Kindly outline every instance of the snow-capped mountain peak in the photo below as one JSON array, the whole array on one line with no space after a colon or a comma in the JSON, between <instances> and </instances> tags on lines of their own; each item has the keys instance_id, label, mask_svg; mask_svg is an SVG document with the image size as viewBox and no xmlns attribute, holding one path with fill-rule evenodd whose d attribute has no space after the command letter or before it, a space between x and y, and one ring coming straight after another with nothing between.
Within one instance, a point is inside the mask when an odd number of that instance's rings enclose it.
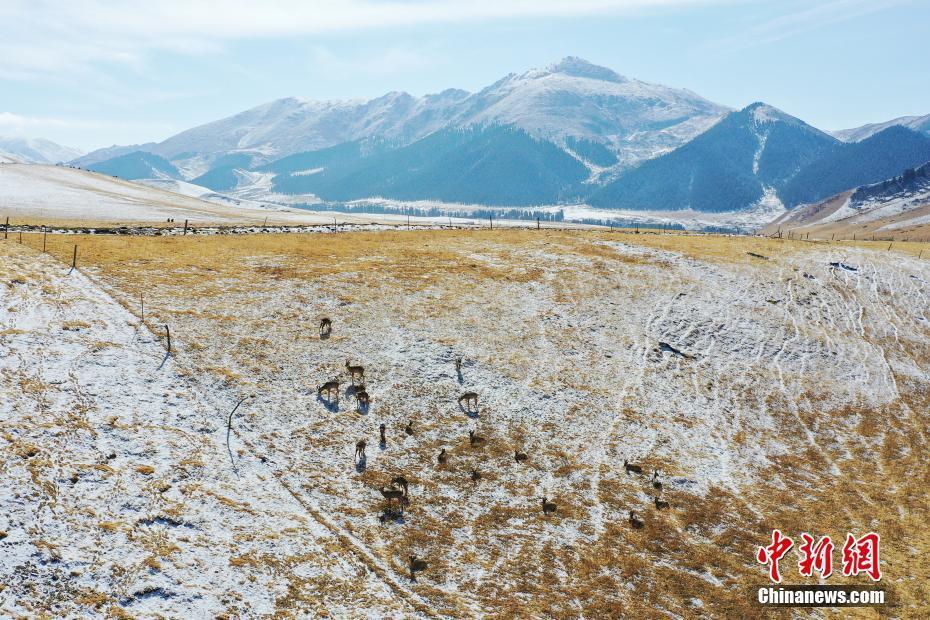
<instances>
[{"instance_id":1,"label":"snow-capped mountain peak","mask_svg":"<svg viewBox=\"0 0 930 620\"><path fill-rule=\"evenodd\" d=\"M546 68L546 73L558 73L570 76L618 83L622 83L629 80L625 77L620 75L608 68L596 65L578 57L572 56L568 56Z\"/></svg>"},{"instance_id":2,"label":"snow-capped mountain peak","mask_svg":"<svg viewBox=\"0 0 930 620\"><path fill-rule=\"evenodd\" d=\"M798 119L786 113L781 110L763 102L755 102L744 109L751 114L754 120L758 123L785 122L793 124L797 123Z\"/></svg>"}]
</instances>

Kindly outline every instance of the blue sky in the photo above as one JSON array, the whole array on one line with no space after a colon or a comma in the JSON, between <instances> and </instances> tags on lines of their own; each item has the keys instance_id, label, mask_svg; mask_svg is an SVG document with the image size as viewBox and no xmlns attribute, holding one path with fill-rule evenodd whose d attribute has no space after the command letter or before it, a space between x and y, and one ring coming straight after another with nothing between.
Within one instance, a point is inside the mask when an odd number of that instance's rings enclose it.
<instances>
[{"instance_id":1,"label":"blue sky","mask_svg":"<svg viewBox=\"0 0 930 620\"><path fill-rule=\"evenodd\" d=\"M371 98L396 89L418 95L453 87L475 91L509 73L546 65L568 55L579 56L628 76L692 90L718 103L737 108L761 99L824 129L838 129L910 114L930 114L930 3L926 0L493 0L406 0L278 1L265 6L245 0L221 2L72 0L67 2L0 1L0 135L38 136L87 150L109 145L158 141L184 129L229 115L272 99L293 95L320 99Z\"/></svg>"}]
</instances>

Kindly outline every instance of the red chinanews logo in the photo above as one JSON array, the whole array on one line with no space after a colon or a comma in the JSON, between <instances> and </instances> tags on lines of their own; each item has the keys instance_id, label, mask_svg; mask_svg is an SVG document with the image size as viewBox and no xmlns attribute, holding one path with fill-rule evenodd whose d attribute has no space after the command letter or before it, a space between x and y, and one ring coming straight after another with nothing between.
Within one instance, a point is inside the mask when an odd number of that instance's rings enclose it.
<instances>
[{"instance_id":1,"label":"red chinanews logo","mask_svg":"<svg viewBox=\"0 0 930 620\"><path fill-rule=\"evenodd\" d=\"M847 576L855 576L864 573L876 582L881 579L880 558L880 534L871 532L857 538L849 532L842 550L842 575ZM835 546L829 536L824 536L815 542L814 537L807 533L801 533L802 543L798 548L799 559L798 566L800 575L811 577L816 571L824 580L833 573L833 553ZM782 579L779 563L794 545L794 541L777 530L772 530L772 543L757 550L756 558L759 563L768 565L770 580L775 583L781 583Z\"/></svg>"}]
</instances>

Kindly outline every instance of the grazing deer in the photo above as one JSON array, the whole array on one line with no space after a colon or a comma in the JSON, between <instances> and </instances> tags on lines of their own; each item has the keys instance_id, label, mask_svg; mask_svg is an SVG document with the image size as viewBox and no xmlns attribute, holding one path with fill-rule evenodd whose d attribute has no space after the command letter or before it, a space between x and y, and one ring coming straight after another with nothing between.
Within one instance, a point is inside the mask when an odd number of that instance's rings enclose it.
<instances>
[{"instance_id":1,"label":"grazing deer","mask_svg":"<svg viewBox=\"0 0 930 620\"><path fill-rule=\"evenodd\" d=\"M409 436L413 436L414 432L412 424L412 420L410 420L406 426L404 430L407 435Z\"/></svg>"},{"instance_id":2,"label":"grazing deer","mask_svg":"<svg viewBox=\"0 0 930 620\"><path fill-rule=\"evenodd\" d=\"M399 489L391 488L381 488L380 491L383 497L389 501L397 500L400 502L404 497L404 491Z\"/></svg>"},{"instance_id":3,"label":"grazing deer","mask_svg":"<svg viewBox=\"0 0 930 620\"><path fill-rule=\"evenodd\" d=\"M474 430L469 430L469 439L471 447L480 447L486 444L486 439L483 437L476 434Z\"/></svg>"},{"instance_id":4,"label":"grazing deer","mask_svg":"<svg viewBox=\"0 0 930 620\"><path fill-rule=\"evenodd\" d=\"M437 458L438 463L441 465L445 464L447 461L447 456L446 449L442 448Z\"/></svg>"},{"instance_id":5,"label":"grazing deer","mask_svg":"<svg viewBox=\"0 0 930 620\"><path fill-rule=\"evenodd\" d=\"M428 564L425 560L419 559L413 555L409 555L409 569L410 573L411 581L416 581L415 573L423 571L427 569Z\"/></svg>"},{"instance_id":6,"label":"grazing deer","mask_svg":"<svg viewBox=\"0 0 930 620\"><path fill-rule=\"evenodd\" d=\"M335 392L337 400L339 395L339 389L340 385L338 381L332 380L334 381L328 381L318 388L318 396L322 397L324 391L327 395L327 400L332 399L333 392Z\"/></svg>"},{"instance_id":7,"label":"grazing deer","mask_svg":"<svg viewBox=\"0 0 930 620\"><path fill-rule=\"evenodd\" d=\"M380 438L380 442L382 445L386 445L386 426L383 422L379 427Z\"/></svg>"},{"instance_id":8,"label":"grazing deer","mask_svg":"<svg viewBox=\"0 0 930 620\"><path fill-rule=\"evenodd\" d=\"M352 366L347 358L345 366L353 386L357 377L360 377L361 381L364 382L365 376L364 378L365 371L363 366Z\"/></svg>"},{"instance_id":9,"label":"grazing deer","mask_svg":"<svg viewBox=\"0 0 930 620\"><path fill-rule=\"evenodd\" d=\"M515 450L514 458L516 463L520 463L528 461L528 455L524 452L522 452Z\"/></svg>"},{"instance_id":10,"label":"grazing deer","mask_svg":"<svg viewBox=\"0 0 930 620\"><path fill-rule=\"evenodd\" d=\"M355 392L355 396L357 403L357 410L361 410L363 408L367 409L370 402L370 398L368 393L364 389Z\"/></svg>"},{"instance_id":11,"label":"grazing deer","mask_svg":"<svg viewBox=\"0 0 930 620\"><path fill-rule=\"evenodd\" d=\"M355 453L355 459L357 460L366 458L366 454L365 452L367 443L364 439L356 442Z\"/></svg>"},{"instance_id":12,"label":"grazing deer","mask_svg":"<svg viewBox=\"0 0 930 620\"><path fill-rule=\"evenodd\" d=\"M397 476L392 479L392 485L396 485L403 488L403 496L407 498L408 492L409 483L405 477L401 476Z\"/></svg>"},{"instance_id":13,"label":"grazing deer","mask_svg":"<svg viewBox=\"0 0 930 620\"><path fill-rule=\"evenodd\" d=\"M629 511L629 521L631 525L634 529L640 529L644 527L644 521L636 517L633 511Z\"/></svg>"},{"instance_id":14,"label":"grazing deer","mask_svg":"<svg viewBox=\"0 0 930 620\"><path fill-rule=\"evenodd\" d=\"M481 475L477 469L478 468L473 468L470 475L470 478L473 483L477 483L481 478Z\"/></svg>"},{"instance_id":15,"label":"grazing deer","mask_svg":"<svg viewBox=\"0 0 930 620\"><path fill-rule=\"evenodd\" d=\"M653 488L659 491L661 491L663 486L661 482L658 480L658 471L654 469L654 474L653 478L652 483Z\"/></svg>"},{"instance_id":16,"label":"grazing deer","mask_svg":"<svg viewBox=\"0 0 930 620\"><path fill-rule=\"evenodd\" d=\"M642 467L638 465L632 464L625 459L624 462L624 467L628 475L630 472L641 474L642 472Z\"/></svg>"},{"instance_id":17,"label":"grazing deer","mask_svg":"<svg viewBox=\"0 0 930 620\"><path fill-rule=\"evenodd\" d=\"M332 324L331 319L327 317L323 317L320 322L319 331L321 336L331 333L332 328Z\"/></svg>"},{"instance_id":18,"label":"grazing deer","mask_svg":"<svg viewBox=\"0 0 930 620\"><path fill-rule=\"evenodd\" d=\"M670 505L669 502L659 499L657 495L654 498L654 502L656 509L660 510L669 508Z\"/></svg>"},{"instance_id":19,"label":"grazing deer","mask_svg":"<svg viewBox=\"0 0 930 620\"><path fill-rule=\"evenodd\" d=\"M464 408L469 411L471 411L473 406L474 410L478 410L478 394L474 392L465 392L459 397L458 402L461 406L464 401Z\"/></svg>"},{"instance_id":20,"label":"grazing deer","mask_svg":"<svg viewBox=\"0 0 930 620\"><path fill-rule=\"evenodd\" d=\"M557 508L556 504L548 501L545 496L540 499L542 499L542 507L544 515L547 515L555 513Z\"/></svg>"}]
</instances>

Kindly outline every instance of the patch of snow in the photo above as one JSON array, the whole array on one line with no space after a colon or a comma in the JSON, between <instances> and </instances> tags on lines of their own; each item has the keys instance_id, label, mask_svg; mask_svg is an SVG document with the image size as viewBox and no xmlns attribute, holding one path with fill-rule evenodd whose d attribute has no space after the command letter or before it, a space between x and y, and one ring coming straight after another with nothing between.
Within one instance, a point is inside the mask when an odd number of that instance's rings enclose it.
<instances>
[{"instance_id":1,"label":"patch of snow","mask_svg":"<svg viewBox=\"0 0 930 620\"><path fill-rule=\"evenodd\" d=\"M291 173L291 176L308 176L316 174L321 172L326 168L322 167L316 167L318 168L313 168L295 172Z\"/></svg>"}]
</instances>

